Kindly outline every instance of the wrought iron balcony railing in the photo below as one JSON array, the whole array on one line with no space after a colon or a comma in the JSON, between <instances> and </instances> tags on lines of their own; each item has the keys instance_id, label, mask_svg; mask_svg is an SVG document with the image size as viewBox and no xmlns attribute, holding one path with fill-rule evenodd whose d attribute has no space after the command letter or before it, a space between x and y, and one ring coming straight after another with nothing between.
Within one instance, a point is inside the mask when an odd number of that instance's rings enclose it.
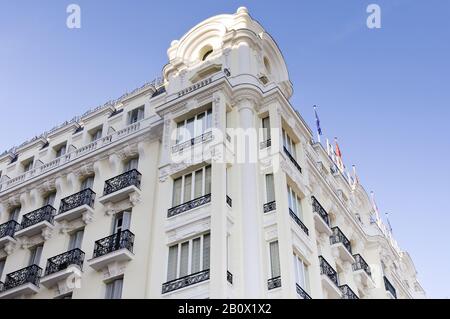
<instances>
[{"instance_id":1,"label":"wrought iron balcony railing","mask_svg":"<svg viewBox=\"0 0 450 319\"><path fill-rule=\"evenodd\" d=\"M210 279L210 273L209 269L208 269L192 274L167 282L162 285L162 294L163 294L180 289L186 287L205 281Z\"/></svg>"},{"instance_id":2,"label":"wrought iron balcony railing","mask_svg":"<svg viewBox=\"0 0 450 319\"><path fill-rule=\"evenodd\" d=\"M227 194L226 198L226 202L230 208L231 206L232 208L232 200Z\"/></svg>"},{"instance_id":3,"label":"wrought iron balcony railing","mask_svg":"<svg viewBox=\"0 0 450 319\"><path fill-rule=\"evenodd\" d=\"M211 194L206 194L208 195L205 195L187 202L171 208L168 211L168 218L172 217L190 210L199 207L208 203L211 201Z\"/></svg>"},{"instance_id":4,"label":"wrought iron balcony railing","mask_svg":"<svg viewBox=\"0 0 450 319\"><path fill-rule=\"evenodd\" d=\"M231 272L229 271L227 271L227 281L231 284L233 284L233 276Z\"/></svg>"},{"instance_id":5,"label":"wrought iron balcony railing","mask_svg":"<svg viewBox=\"0 0 450 319\"><path fill-rule=\"evenodd\" d=\"M72 265L77 265L82 269L85 254L81 249L76 248L76 249L71 250L62 254L58 255L48 259L45 271L45 276L53 274L66 269Z\"/></svg>"},{"instance_id":6,"label":"wrought iron balcony railing","mask_svg":"<svg viewBox=\"0 0 450 319\"><path fill-rule=\"evenodd\" d=\"M308 228L307 228L296 214L289 208L289 213L290 215L303 231L309 236L309 232Z\"/></svg>"},{"instance_id":7,"label":"wrought iron balcony railing","mask_svg":"<svg viewBox=\"0 0 450 319\"><path fill-rule=\"evenodd\" d=\"M370 277L371 275L371 271L369 266L365 260L364 260L360 254L356 254L352 256L355 258L355 263L351 266L353 267L353 271L364 270Z\"/></svg>"},{"instance_id":8,"label":"wrought iron balcony railing","mask_svg":"<svg viewBox=\"0 0 450 319\"><path fill-rule=\"evenodd\" d=\"M108 180L105 183L103 195L108 195L113 193L124 188L131 186L136 186L139 190L141 181L141 173L135 169L126 172L122 174Z\"/></svg>"},{"instance_id":9,"label":"wrought iron balcony railing","mask_svg":"<svg viewBox=\"0 0 450 319\"><path fill-rule=\"evenodd\" d=\"M336 271L322 256L319 256L319 260L320 264L321 275L325 275L326 276L338 287L339 287L338 279L338 275Z\"/></svg>"},{"instance_id":10,"label":"wrought iron balcony railing","mask_svg":"<svg viewBox=\"0 0 450 319\"><path fill-rule=\"evenodd\" d=\"M6 279L3 286L3 291L7 291L7 290L15 288L25 284L30 283L38 287L39 287L40 278L42 273L42 269L36 265L32 265L22 269L6 275Z\"/></svg>"},{"instance_id":11,"label":"wrought iron balcony railing","mask_svg":"<svg viewBox=\"0 0 450 319\"><path fill-rule=\"evenodd\" d=\"M342 243L344 246L348 251L351 255L352 251L351 244L347 237L344 234L340 229L338 226L332 228L332 234L330 237L330 242L333 246L333 244Z\"/></svg>"},{"instance_id":12,"label":"wrought iron balcony railing","mask_svg":"<svg viewBox=\"0 0 450 319\"><path fill-rule=\"evenodd\" d=\"M284 151L286 155L287 155L290 160L298 170L301 174L302 172L302 170L300 166L295 159L290 153L287 149L288 148L284 147Z\"/></svg>"},{"instance_id":13,"label":"wrought iron balcony railing","mask_svg":"<svg viewBox=\"0 0 450 319\"><path fill-rule=\"evenodd\" d=\"M303 298L301 299L312 299L308 293L298 284L296 284L296 288L297 294L301 297Z\"/></svg>"},{"instance_id":14,"label":"wrought iron balcony railing","mask_svg":"<svg viewBox=\"0 0 450 319\"><path fill-rule=\"evenodd\" d=\"M207 131L209 132L206 132L201 135L181 143L176 144L172 147L172 151L173 153L182 151L183 150L194 145L202 143L210 140L213 138L212 131Z\"/></svg>"},{"instance_id":15,"label":"wrought iron balcony railing","mask_svg":"<svg viewBox=\"0 0 450 319\"><path fill-rule=\"evenodd\" d=\"M61 200L61 202L59 210L59 214L66 212L78 207L85 205L92 207L94 206L95 196L96 195L94 191L93 191L89 188L87 188L77 193L67 197Z\"/></svg>"},{"instance_id":16,"label":"wrought iron balcony railing","mask_svg":"<svg viewBox=\"0 0 450 319\"><path fill-rule=\"evenodd\" d=\"M388 279L384 276L383 278L384 278L385 289L391 293L394 297L396 300L397 298L396 289L394 287Z\"/></svg>"},{"instance_id":17,"label":"wrought iron balcony railing","mask_svg":"<svg viewBox=\"0 0 450 319\"><path fill-rule=\"evenodd\" d=\"M271 140L270 138L264 141L260 142L260 149L262 149L267 148L271 146Z\"/></svg>"},{"instance_id":18,"label":"wrought iron balcony railing","mask_svg":"<svg viewBox=\"0 0 450 319\"><path fill-rule=\"evenodd\" d=\"M341 290L342 294L342 299L359 299L359 298L348 285L342 285L338 287Z\"/></svg>"},{"instance_id":19,"label":"wrought iron balcony railing","mask_svg":"<svg viewBox=\"0 0 450 319\"><path fill-rule=\"evenodd\" d=\"M268 212L276 210L276 203L277 202L274 201L264 204L263 209L264 213L268 213Z\"/></svg>"},{"instance_id":20,"label":"wrought iron balcony railing","mask_svg":"<svg viewBox=\"0 0 450 319\"><path fill-rule=\"evenodd\" d=\"M0 281L0 293L3 292L4 288L4 283Z\"/></svg>"},{"instance_id":21,"label":"wrought iron balcony railing","mask_svg":"<svg viewBox=\"0 0 450 319\"><path fill-rule=\"evenodd\" d=\"M17 221L13 220L11 220L1 225L0 226L0 238L6 237L8 236L13 237L15 232L20 229L20 225Z\"/></svg>"},{"instance_id":22,"label":"wrought iron balcony railing","mask_svg":"<svg viewBox=\"0 0 450 319\"><path fill-rule=\"evenodd\" d=\"M22 218L22 220L20 228L23 229L30 227L40 222L46 221L52 224L53 224L53 219L56 214L56 210L51 205L47 205L43 207L29 213L25 214Z\"/></svg>"},{"instance_id":23,"label":"wrought iron balcony railing","mask_svg":"<svg viewBox=\"0 0 450 319\"><path fill-rule=\"evenodd\" d=\"M328 214L326 211L319 202L313 195L312 197L312 203L313 211L317 213L325 222L329 227L330 225L330 223Z\"/></svg>"},{"instance_id":24,"label":"wrought iron balcony railing","mask_svg":"<svg viewBox=\"0 0 450 319\"><path fill-rule=\"evenodd\" d=\"M93 257L94 258L100 257L115 251L122 249L126 249L133 253L134 241L134 234L128 230L124 230L112 235L96 241L94 246L94 250Z\"/></svg>"},{"instance_id":25,"label":"wrought iron balcony railing","mask_svg":"<svg viewBox=\"0 0 450 319\"><path fill-rule=\"evenodd\" d=\"M267 283L268 285L268 290L270 290L281 287L281 276L278 276L270 279L269 278Z\"/></svg>"}]
</instances>

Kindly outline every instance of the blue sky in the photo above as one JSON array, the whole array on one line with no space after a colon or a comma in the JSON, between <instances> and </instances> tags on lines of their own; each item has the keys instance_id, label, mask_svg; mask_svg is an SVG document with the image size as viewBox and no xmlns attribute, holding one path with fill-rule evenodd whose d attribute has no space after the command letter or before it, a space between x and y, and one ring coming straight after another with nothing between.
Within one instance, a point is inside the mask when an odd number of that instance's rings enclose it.
<instances>
[{"instance_id":1,"label":"blue sky","mask_svg":"<svg viewBox=\"0 0 450 319\"><path fill-rule=\"evenodd\" d=\"M394 234L402 248L408 250L414 259L420 280L430 297L450 298L449 250L450 196L449 142L450 60L450 2L442 0L300 1L132 1L42 0L38 1L2 0L0 6L0 103L2 118L0 129L0 149L4 150L109 100L135 88L159 75L167 59L166 51L171 41L179 38L189 29L202 20L216 14L235 12L239 6L246 5L252 16L259 21L276 40L286 59L294 89L292 103L314 129L312 105L317 104L324 134L331 138L338 136L346 165L356 164L360 178L366 189L375 191L378 205L382 213L389 212ZM366 27L366 6L371 3L380 4L382 11L382 29L372 31ZM66 7L71 3L80 4L82 11L82 28L77 30L66 29Z\"/></svg>"}]
</instances>

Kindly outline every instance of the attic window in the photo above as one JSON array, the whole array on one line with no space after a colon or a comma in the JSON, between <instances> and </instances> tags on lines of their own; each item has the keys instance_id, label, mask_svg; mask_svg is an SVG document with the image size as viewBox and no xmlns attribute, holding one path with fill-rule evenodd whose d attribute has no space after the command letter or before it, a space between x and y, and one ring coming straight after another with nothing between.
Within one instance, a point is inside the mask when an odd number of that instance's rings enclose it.
<instances>
[{"instance_id":1,"label":"attic window","mask_svg":"<svg viewBox=\"0 0 450 319\"><path fill-rule=\"evenodd\" d=\"M212 52L213 54L213 50L212 46L208 45L204 47L200 50L200 57L201 61L205 61Z\"/></svg>"}]
</instances>

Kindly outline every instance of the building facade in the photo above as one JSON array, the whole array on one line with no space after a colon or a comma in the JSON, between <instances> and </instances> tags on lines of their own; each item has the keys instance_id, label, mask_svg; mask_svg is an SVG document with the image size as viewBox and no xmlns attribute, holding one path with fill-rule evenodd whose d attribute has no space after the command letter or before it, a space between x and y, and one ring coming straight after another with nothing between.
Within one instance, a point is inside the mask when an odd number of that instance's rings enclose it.
<instances>
[{"instance_id":1,"label":"building facade","mask_svg":"<svg viewBox=\"0 0 450 319\"><path fill-rule=\"evenodd\" d=\"M218 15L201 22L178 40L172 41L168 52L169 62L163 69L162 78L92 110L0 155L0 298L345 298L424 298L425 294L417 280L414 264L408 254L400 249L376 215L371 200L360 184L354 183L339 170L322 144L313 141L313 134L300 115L289 103L292 87L281 51L275 42L259 23L250 17L246 8L239 8L235 14Z\"/></svg>"}]
</instances>

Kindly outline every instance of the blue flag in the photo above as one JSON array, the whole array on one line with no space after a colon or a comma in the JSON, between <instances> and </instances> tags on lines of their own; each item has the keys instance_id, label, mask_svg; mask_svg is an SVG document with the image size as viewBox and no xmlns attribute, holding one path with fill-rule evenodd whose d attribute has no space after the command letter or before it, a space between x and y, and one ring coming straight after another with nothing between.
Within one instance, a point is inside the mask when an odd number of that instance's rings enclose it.
<instances>
[{"instance_id":1,"label":"blue flag","mask_svg":"<svg viewBox=\"0 0 450 319\"><path fill-rule=\"evenodd\" d=\"M319 135L322 135L322 131L320 125L320 121L316 110L316 106L314 106L314 110L316 121L317 131Z\"/></svg>"}]
</instances>

